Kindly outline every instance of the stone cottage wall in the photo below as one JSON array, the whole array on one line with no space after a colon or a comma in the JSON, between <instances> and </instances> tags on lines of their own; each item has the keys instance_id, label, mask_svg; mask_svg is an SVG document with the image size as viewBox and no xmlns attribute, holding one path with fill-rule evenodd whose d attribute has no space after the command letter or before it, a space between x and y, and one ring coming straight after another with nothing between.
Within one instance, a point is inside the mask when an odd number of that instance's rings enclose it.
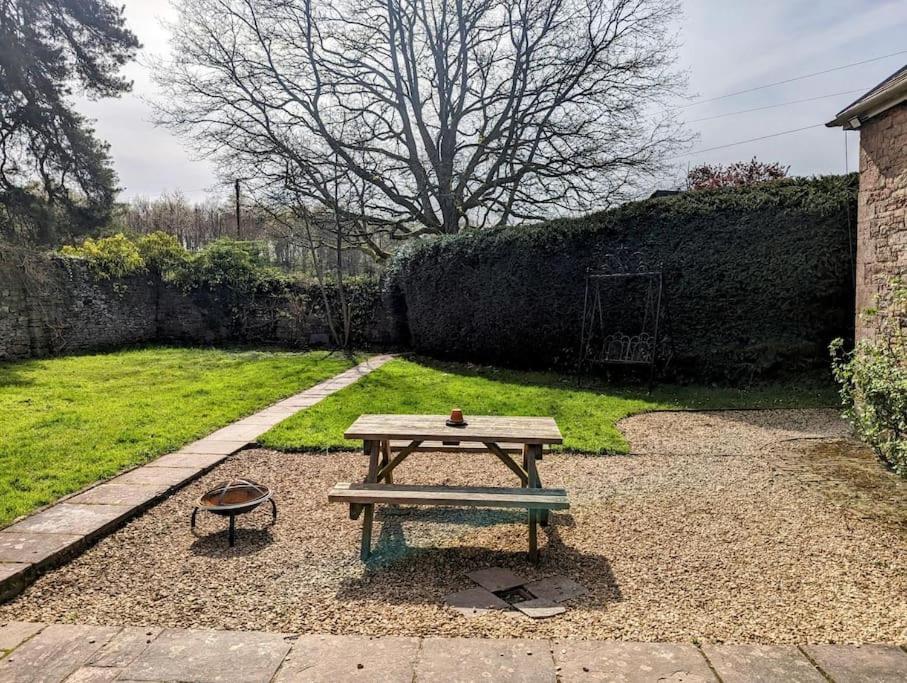
<instances>
[{"instance_id":1,"label":"stone cottage wall","mask_svg":"<svg viewBox=\"0 0 907 683\"><path fill-rule=\"evenodd\" d=\"M874 309L884 303L890 280L897 276L907 279L907 102L898 106L864 124L860 130L860 187L858 209L858 224L856 308L858 316L856 330L857 340L876 337L884 320L884 312L874 316L864 314L869 309Z\"/></svg>"}]
</instances>

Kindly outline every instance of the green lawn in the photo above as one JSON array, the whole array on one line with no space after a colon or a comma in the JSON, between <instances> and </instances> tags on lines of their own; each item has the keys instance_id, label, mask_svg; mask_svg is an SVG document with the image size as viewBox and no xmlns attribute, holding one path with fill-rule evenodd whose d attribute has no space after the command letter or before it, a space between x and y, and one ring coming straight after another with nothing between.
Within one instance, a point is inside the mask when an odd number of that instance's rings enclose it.
<instances>
[{"instance_id":1,"label":"green lawn","mask_svg":"<svg viewBox=\"0 0 907 683\"><path fill-rule=\"evenodd\" d=\"M329 356L323 352L301 353L164 348L151 349L0 364L0 525L90 483L179 447L281 398L296 393L350 367L352 361L339 355Z\"/></svg>"},{"instance_id":2,"label":"green lawn","mask_svg":"<svg viewBox=\"0 0 907 683\"><path fill-rule=\"evenodd\" d=\"M453 407L461 407L467 416L472 414L523 415L551 415L557 420L565 439L564 448L571 451L622 453L629 447L615 425L621 418L645 411L673 408L810 407L837 405L837 397L833 385L807 384L774 385L746 390L692 386L660 386L650 396L642 389L625 389L587 382L551 373L521 372L454 364L397 359L349 387L274 427L261 440L266 446L286 450L356 447L362 445L343 440L342 433L358 415L365 413L402 413L445 414Z\"/></svg>"}]
</instances>

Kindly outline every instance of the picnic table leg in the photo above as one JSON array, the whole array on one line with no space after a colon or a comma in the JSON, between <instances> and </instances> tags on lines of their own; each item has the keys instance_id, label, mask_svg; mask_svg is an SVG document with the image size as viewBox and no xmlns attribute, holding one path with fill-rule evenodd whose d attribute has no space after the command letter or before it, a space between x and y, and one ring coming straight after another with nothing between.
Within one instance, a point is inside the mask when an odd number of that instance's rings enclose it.
<instances>
[{"instance_id":1,"label":"picnic table leg","mask_svg":"<svg viewBox=\"0 0 907 683\"><path fill-rule=\"evenodd\" d=\"M535 488L542 488L542 483L536 466L537 460L541 459L542 449L542 445L533 444L524 446L524 466L528 472L534 472L534 484L527 484ZM546 509L536 511L540 524L544 527L548 527L550 516L550 511ZM530 460L532 464L529 465Z\"/></svg>"},{"instance_id":2,"label":"picnic table leg","mask_svg":"<svg viewBox=\"0 0 907 683\"><path fill-rule=\"evenodd\" d=\"M371 554L371 541L374 512L374 504L367 504L363 506L364 511L360 557L363 562L368 560ZM368 452L369 456L369 467L366 479L366 483L376 483L378 470L379 460L380 442L368 439L365 443L365 448Z\"/></svg>"},{"instance_id":3,"label":"picnic table leg","mask_svg":"<svg viewBox=\"0 0 907 683\"><path fill-rule=\"evenodd\" d=\"M536 463L537 457L540 454L541 446L536 444L528 444L524 449L524 458L529 480L527 484L528 488L541 488L541 483L538 474ZM541 518L543 525L547 523L547 510L543 510L529 509L529 557L531 561L538 562L537 531L537 523Z\"/></svg>"},{"instance_id":4,"label":"picnic table leg","mask_svg":"<svg viewBox=\"0 0 907 683\"><path fill-rule=\"evenodd\" d=\"M390 462L391 458L390 441L388 440L381 441L382 453L382 457L380 467L379 469L383 468ZM384 478L386 484L393 484L393 471L388 471Z\"/></svg>"}]
</instances>

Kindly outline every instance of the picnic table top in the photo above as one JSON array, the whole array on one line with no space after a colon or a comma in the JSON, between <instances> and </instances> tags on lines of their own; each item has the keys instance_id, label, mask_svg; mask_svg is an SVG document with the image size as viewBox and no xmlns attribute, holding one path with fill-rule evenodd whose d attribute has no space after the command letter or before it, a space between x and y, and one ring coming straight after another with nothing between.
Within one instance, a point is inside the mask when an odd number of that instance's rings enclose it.
<instances>
[{"instance_id":1,"label":"picnic table top","mask_svg":"<svg viewBox=\"0 0 907 683\"><path fill-rule=\"evenodd\" d=\"M549 417L483 416L465 415L467 426L451 427L446 425L447 415L361 415L349 428L343 436L348 439L378 440L405 439L415 441L439 440L449 442L507 442L521 444L560 444L564 440L554 419Z\"/></svg>"}]
</instances>

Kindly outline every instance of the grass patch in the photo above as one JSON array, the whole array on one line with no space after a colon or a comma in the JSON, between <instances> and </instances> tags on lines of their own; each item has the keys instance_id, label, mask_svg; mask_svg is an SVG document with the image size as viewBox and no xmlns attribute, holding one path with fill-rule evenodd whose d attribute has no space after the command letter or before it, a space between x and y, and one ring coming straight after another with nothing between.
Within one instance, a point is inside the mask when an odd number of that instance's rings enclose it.
<instances>
[{"instance_id":1,"label":"grass patch","mask_svg":"<svg viewBox=\"0 0 907 683\"><path fill-rule=\"evenodd\" d=\"M397 359L336 394L274 427L260 439L266 446L283 450L360 448L360 443L343 440L342 434L355 418L364 413L427 414L445 414L454 406L461 407L466 414L549 416L555 417L564 436L564 450L597 453L627 453L628 445L615 425L620 419L641 412L664 409L824 407L838 405L837 394L832 384L789 384L740 389L693 386L659 386L649 396L643 388L621 388L551 373L514 371L457 364Z\"/></svg>"},{"instance_id":2,"label":"grass patch","mask_svg":"<svg viewBox=\"0 0 907 683\"><path fill-rule=\"evenodd\" d=\"M178 448L268 404L309 387L352 366L352 360L322 352L304 353L165 348L148 349L0 364L0 526L25 513L116 472Z\"/></svg>"}]
</instances>

